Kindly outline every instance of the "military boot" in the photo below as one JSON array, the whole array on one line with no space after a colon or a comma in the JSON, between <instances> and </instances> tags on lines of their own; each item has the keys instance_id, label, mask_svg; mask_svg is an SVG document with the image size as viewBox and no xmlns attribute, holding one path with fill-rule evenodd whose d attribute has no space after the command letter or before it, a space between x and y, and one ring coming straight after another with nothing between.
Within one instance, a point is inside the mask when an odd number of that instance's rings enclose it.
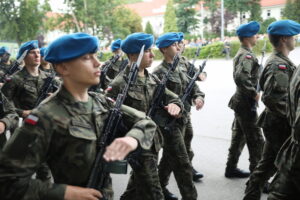
<instances>
[{"instance_id":1,"label":"military boot","mask_svg":"<svg viewBox=\"0 0 300 200\"><path fill-rule=\"evenodd\" d=\"M165 200L178 200L178 198L166 188L163 188L163 193Z\"/></svg>"},{"instance_id":2,"label":"military boot","mask_svg":"<svg viewBox=\"0 0 300 200\"><path fill-rule=\"evenodd\" d=\"M226 168L225 173L225 177L228 178L246 178L250 176L250 172L247 172L238 168Z\"/></svg>"},{"instance_id":3,"label":"military boot","mask_svg":"<svg viewBox=\"0 0 300 200\"><path fill-rule=\"evenodd\" d=\"M193 168L192 169L193 177L193 181L198 182L199 182L201 178L203 178L204 175Z\"/></svg>"}]
</instances>

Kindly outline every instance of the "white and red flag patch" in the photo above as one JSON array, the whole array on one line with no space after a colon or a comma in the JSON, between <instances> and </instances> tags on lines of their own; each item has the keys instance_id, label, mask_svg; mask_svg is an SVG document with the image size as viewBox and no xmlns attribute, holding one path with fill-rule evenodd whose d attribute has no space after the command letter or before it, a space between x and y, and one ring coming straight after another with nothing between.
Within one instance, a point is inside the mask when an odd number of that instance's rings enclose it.
<instances>
[{"instance_id":1,"label":"white and red flag patch","mask_svg":"<svg viewBox=\"0 0 300 200\"><path fill-rule=\"evenodd\" d=\"M111 85L110 87L109 85L105 90L105 92L110 92L112 89Z\"/></svg>"},{"instance_id":2,"label":"white and red flag patch","mask_svg":"<svg viewBox=\"0 0 300 200\"><path fill-rule=\"evenodd\" d=\"M25 120L25 123L32 125L36 125L39 119L38 117L30 114Z\"/></svg>"},{"instance_id":3,"label":"white and red flag patch","mask_svg":"<svg viewBox=\"0 0 300 200\"><path fill-rule=\"evenodd\" d=\"M282 64L281 64L277 66L279 67L278 68L283 70L287 69L287 66Z\"/></svg>"},{"instance_id":4,"label":"white and red flag patch","mask_svg":"<svg viewBox=\"0 0 300 200\"><path fill-rule=\"evenodd\" d=\"M247 60L248 59L252 59L252 56L250 55L246 55Z\"/></svg>"}]
</instances>

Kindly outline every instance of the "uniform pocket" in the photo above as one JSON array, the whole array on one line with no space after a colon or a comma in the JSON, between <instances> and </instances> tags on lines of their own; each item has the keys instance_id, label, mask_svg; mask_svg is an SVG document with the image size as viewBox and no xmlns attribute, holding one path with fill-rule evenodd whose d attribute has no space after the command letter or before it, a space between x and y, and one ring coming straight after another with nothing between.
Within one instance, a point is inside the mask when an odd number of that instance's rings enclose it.
<instances>
[{"instance_id":1,"label":"uniform pocket","mask_svg":"<svg viewBox=\"0 0 300 200\"><path fill-rule=\"evenodd\" d=\"M82 139L89 140L93 141L97 139L95 131L93 129L90 124L79 121L72 119L70 124L69 127L69 131L70 135L74 136L74 137Z\"/></svg>"}]
</instances>

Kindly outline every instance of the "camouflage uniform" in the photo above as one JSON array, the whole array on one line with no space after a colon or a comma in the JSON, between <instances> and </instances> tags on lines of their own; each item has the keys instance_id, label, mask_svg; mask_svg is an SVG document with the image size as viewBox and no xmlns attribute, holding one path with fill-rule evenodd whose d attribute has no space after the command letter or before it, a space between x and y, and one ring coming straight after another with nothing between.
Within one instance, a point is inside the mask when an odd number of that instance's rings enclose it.
<instances>
[{"instance_id":1,"label":"camouflage uniform","mask_svg":"<svg viewBox=\"0 0 300 200\"><path fill-rule=\"evenodd\" d=\"M291 78L288 90L287 105L287 115L289 123L291 126L291 135L286 141L280 149L278 153L277 157L275 161L275 165L278 171L270 186L271 193L269 195L268 200L298 200L300 193L300 165L299 161L300 149L300 137L299 112L300 106L299 102L300 70L299 65Z\"/></svg>"},{"instance_id":2,"label":"camouflage uniform","mask_svg":"<svg viewBox=\"0 0 300 200\"><path fill-rule=\"evenodd\" d=\"M18 124L18 116L13 105L12 105L2 93L0 90L0 122L2 122L5 124L6 128L6 130L12 130L16 128ZM6 141L6 139L5 132L1 134L0 135L0 150L3 147Z\"/></svg>"},{"instance_id":3,"label":"camouflage uniform","mask_svg":"<svg viewBox=\"0 0 300 200\"><path fill-rule=\"evenodd\" d=\"M22 127L16 130L14 134L4 147L3 152L0 156L0 195L2 200L23 199L42 199L44 200L63 199L67 185L86 187L97 152L96 143L97 138L101 136L105 121L108 117L111 103L106 101L103 95L94 93L89 93L89 102L78 102L74 98L63 86L60 91L45 101L43 105L33 110L31 121L26 120ZM127 106L122 106L122 111L124 115L124 123L126 127L131 128L126 135L137 139L141 148L147 149L151 148L153 136L157 127L154 122L146 117L145 114ZM42 162L47 162L53 174L54 183L48 183L38 180L34 180L30 178L37 168ZM102 192L109 200L113 200L113 194L111 182L109 175L105 180L105 186Z\"/></svg>"},{"instance_id":4,"label":"camouflage uniform","mask_svg":"<svg viewBox=\"0 0 300 200\"><path fill-rule=\"evenodd\" d=\"M23 110L32 110L34 107L40 91L44 83L44 80L51 75L47 73L40 70L39 71L39 76L35 77L29 74L25 67L23 69L12 76L10 81L7 82L3 85L2 90L3 94L12 102L13 102L19 116L22 116ZM60 84L57 81L56 85Z\"/></svg>"},{"instance_id":5,"label":"camouflage uniform","mask_svg":"<svg viewBox=\"0 0 300 200\"><path fill-rule=\"evenodd\" d=\"M262 97L262 101L267 106L259 118L258 125L263 128L263 132L266 140L263 151L262 157L254 171L251 175L245 191L245 200L259 200L265 183L275 174L276 170L274 163L277 154L281 146L290 135L290 127L288 123L286 112L286 106L288 87L289 81L296 67L294 65L289 59L281 53L277 52L274 52L267 61L263 72L260 79L260 86L264 92Z\"/></svg>"},{"instance_id":6,"label":"camouflage uniform","mask_svg":"<svg viewBox=\"0 0 300 200\"><path fill-rule=\"evenodd\" d=\"M256 87L258 83L259 73L258 74L259 66L258 61L254 54L253 54L251 50L245 47L241 47L236 55L234 59L234 69L233 74L234 80L237 86L235 94L231 98L229 103L229 107L234 110L235 114L235 118L232 125L232 134L231 145L229 149L227 164L227 169L233 169L237 168L237 164L241 153L246 143L248 147L249 152L250 170L252 172L256 166L261 157L262 150L264 142L260 128L256 125L257 119L257 115L255 98L257 94Z\"/></svg>"},{"instance_id":7,"label":"camouflage uniform","mask_svg":"<svg viewBox=\"0 0 300 200\"><path fill-rule=\"evenodd\" d=\"M121 197L122 200L128 199L132 200L136 199L139 200L142 196L144 200L162 200L164 199L158 176L157 165L158 153L162 146L163 140L161 133L158 129L154 137L154 142L152 148L149 150L143 150L137 159L140 166L132 166L133 170L126 191ZM138 76L135 84L130 86L126 99L124 104L146 113L147 113L150 108L153 96L159 80L151 74L145 69L145 76L143 77ZM107 90L108 95L115 99L122 90L126 83L127 77L131 66L126 66L128 67L114 79ZM164 104L175 103L179 106L183 107L177 95L166 89L166 95L164 100ZM168 115L166 111L159 109L161 110L157 110L156 116L153 119L157 124L162 125L168 119Z\"/></svg>"},{"instance_id":8,"label":"camouflage uniform","mask_svg":"<svg viewBox=\"0 0 300 200\"><path fill-rule=\"evenodd\" d=\"M167 186L171 172L173 171L176 180L178 184L179 189L182 196L183 200L190 200L197 199L197 192L195 188L194 184L192 180L192 166L188 156L186 147L184 141L184 132L185 126L188 121L188 117L191 107L193 99L200 98L204 101L204 94L199 89L197 85L195 85L188 100L184 105L185 111L182 118L178 119L170 131L167 131L163 126L161 129L163 133L165 144L163 151L163 155L159 165L159 174L161 185L163 188ZM182 71L179 65L174 72L171 72L169 79L167 83L167 88L176 94L180 96L182 95L189 81L189 79L186 74ZM161 79L170 67L164 60L163 63L154 69L153 74L157 75Z\"/></svg>"}]
</instances>

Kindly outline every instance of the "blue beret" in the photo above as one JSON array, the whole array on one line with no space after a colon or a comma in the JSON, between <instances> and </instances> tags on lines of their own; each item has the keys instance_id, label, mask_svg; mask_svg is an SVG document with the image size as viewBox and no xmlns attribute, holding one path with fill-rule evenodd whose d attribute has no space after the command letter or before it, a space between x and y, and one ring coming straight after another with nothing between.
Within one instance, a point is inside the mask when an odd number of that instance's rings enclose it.
<instances>
[{"instance_id":1,"label":"blue beret","mask_svg":"<svg viewBox=\"0 0 300 200\"><path fill-rule=\"evenodd\" d=\"M157 38L156 45L159 49L160 48L168 47L174 43L179 41L180 40L180 36L179 34L174 32L169 32L171 33L166 33Z\"/></svg>"},{"instance_id":2,"label":"blue beret","mask_svg":"<svg viewBox=\"0 0 300 200\"><path fill-rule=\"evenodd\" d=\"M121 45L121 41L123 40L120 39L118 39L114 41L111 45L111 51L113 52L119 49L120 49Z\"/></svg>"},{"instance_id":3,"label":"blue beret","mask_svg":"<svg viewBox=\"0 0 300 200\"><path fill-rule=\"evenodd\" d=\"M178 32L179 37L179 41L177 42L181 42L182 41L184 37L184 33L180 32Z\"/></svg>"},{"instance_id":4,"label":"blue beret","mask_svg":"<svg viewBox=\"0 0 300 200\"><path fill-rule=\"evenodd\" d=\"M252 21L246 24L243 24L237 28L236 33L238 36L243 37L251 37L259 32L260 28L260 24L259 23L255 21Z\"/></svg>"},{"instance_id":5,"label":"blue beret","mask_svg":"<svg viewBox=\"0 0 300 200\"><path fill-rule=\"evenodd\" d=\"M75 33L73 34L68 34L61 37L52 42L47 48L45 54L44 60L45 60L51 63L59 63L77 58L88 53L94 53L98 50L99 46L99 42L98 38L88 34L84 33Z\"/></svg>"},{"instance_id":6,"label":"blue beret","mask_svg":"<svg viewBox=\"0 0 300 200\"><path fill-rule=\"evenodd\" d=\"M154 40L154 39L153 35L144 33L135 33L128 35L126 39L122 41L121 46L122 51L128 54L134 54L139 53L143 45L145 45L145 50L149 49L153 44Z\"/></svg>"},{"instance_id":7,"label":"blue beret","mask_svg":"<svg viewBox=\"0 0 300 200\"><path fill-rule=\"evenodd\" d=\"M300 24L292 20L280 20L272 23L268 26L267 33L271 35L277 35L288 36L292 36L296 35L300 33Z\"/></svg>"},{"instance_id":8,"label":"blue beret","mask_svg":"<svg viewBox=\"0 0 300 200\"><path fill-rule=\"evenodd\" d=\"M24 52L24 51L28 50L29 52L30 50L39 48L38 45L38 40L31 40L33 41L29 41L21 45L21 46L18 52L17 59L20 57L21 57L21 56Z\"/></svg>"},{"instance_id":9,"label":"blue beret","mask_svg":"<svg viewBox=\"0 0 300 200\"><path fill-rule=\"evenodd\" d=\"M10 55L10 54L7 47L5 46L4 46L0 48L0 56L2 56L6 53Z\"/></svg>"},{"instance_id":10,"label":"blue beret","mask_svg":"<svg viewBox=\"0 0 300 200\"><path fill-rule=\"evenodd\" d=\"M40 47L40 53L41 57L44 57L45 55L46 47L42 47L41 49Z\"/></svg>"}]
</instances>

